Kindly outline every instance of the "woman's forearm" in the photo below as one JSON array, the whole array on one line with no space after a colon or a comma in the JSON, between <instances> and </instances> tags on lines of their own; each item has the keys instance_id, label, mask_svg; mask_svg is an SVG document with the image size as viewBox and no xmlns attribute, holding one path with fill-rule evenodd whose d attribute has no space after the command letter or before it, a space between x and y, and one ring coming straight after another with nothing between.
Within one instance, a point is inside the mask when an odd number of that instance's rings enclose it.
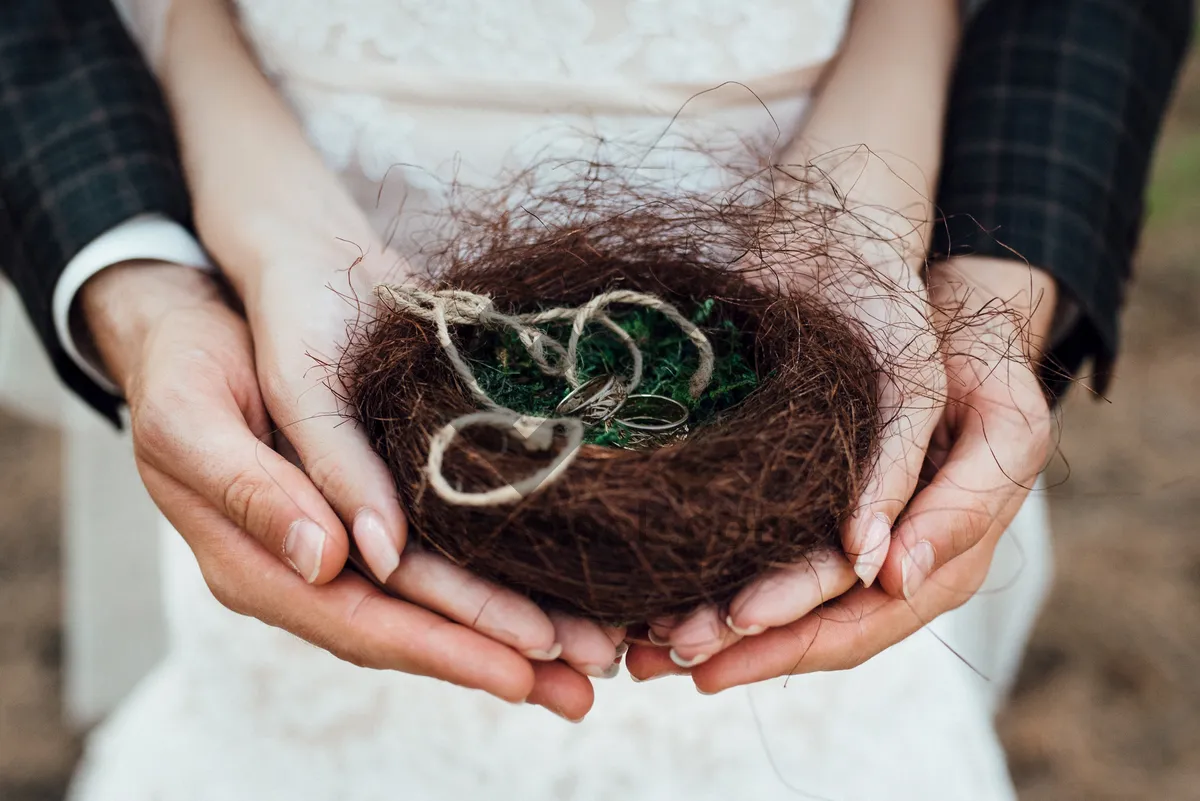
<instances>
[{"instance_id":1,"label":"woman's forearm","mask_svg":"<svg viewBox=\"0 0 1200 801\"><path fill-rule=\"evenodd\" d=\"M847 205L881 223L887 213L898 214L915 225L903 234L907 244L919 248L922 259L928 236L942 149L943 121L959 37L958 0L857 0L843 49L832 69L788 158L794 164L817 164L835 186Z\"/></svg>"},{"instance_id":2,"label":"woman's forearm","mask_svg":"<svg viewBox=\"0 0 1200 801\"><path fill-rule=\"evenodd\" d=\"M243 274L269 256L261 248L305 248L310 261L313 247L338 248L338 238L369 247L375 235L351 197L307 141L295 116L260 70L245 43L226 3L221 0L175 0L167 28L160 76L174 115L199 231L236 286L242 284ZM271 253L270 259L277 262L281 254Z\"/></svg>"}]
</instances>

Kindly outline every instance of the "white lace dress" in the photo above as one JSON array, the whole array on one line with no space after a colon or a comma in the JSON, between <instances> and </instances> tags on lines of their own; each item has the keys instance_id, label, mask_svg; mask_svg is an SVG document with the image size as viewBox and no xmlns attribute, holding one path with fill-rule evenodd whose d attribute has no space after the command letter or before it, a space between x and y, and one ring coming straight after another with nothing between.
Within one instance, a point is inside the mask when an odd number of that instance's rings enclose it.
<instances>
[{"instance_id":1,"label":"white lace dress","mask_svg":"<svg viewBox=\"0 0 1200 801\"><path fill-rule=\"evenodd\" d=\"M76 801L460 801L467 798L525 801L712 801L826 798L838 801L997 801L1014 798L991 716L1010 681L1048 577L1047 532L1042 501L1033 497L1001 545L985 591L931 628L991 681L983 680L931 633L921 632L854 671L793 677L703 698L682 678L635 684L625 676L598 683L595 709L581 725L424 678L358 669L286 634L222 609L208 592L189 550L164 521L162 527L164 601L170 634L169 656L92 738L71 797ZM303 122L311 139L383 228L392 222L403 194L407 210L437 211L447 177L480 182L532 158L578 154L600 134L616 147L657 137L690 96L728 81L741 82L705 96L673 130L683 135L769 141L795 132L819 68L836 52L848 16L849 0L390 0L238 0L247 36ZM166 0L131 0L125 11L152 55Z\"/></svg>"}]
</instances>

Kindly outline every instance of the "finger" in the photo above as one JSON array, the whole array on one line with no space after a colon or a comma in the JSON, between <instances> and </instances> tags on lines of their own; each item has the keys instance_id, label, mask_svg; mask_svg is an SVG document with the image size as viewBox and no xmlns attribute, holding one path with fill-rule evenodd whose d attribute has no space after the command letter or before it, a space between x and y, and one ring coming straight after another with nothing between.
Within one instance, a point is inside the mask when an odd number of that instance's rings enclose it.
<instances>
[{"instance_id":1,"label":"finger","mask_svg":"<svg viewBox=\"0 0 1200 801\"><path fill-rule=\"evenodd\" d=\"M760 636L748 638L693 671L693 678L701 692L717 692L728 688L793 674L853 668L914 633L943 613L959 606L973 595L986 577L994 550L1004 532L1004 527L996 525L976 548L946 566L910 601L892 598L879 587L856 587L829 605L788 626L770 629Z\"/></svg>"},{"instance_id":2,"label":"finger","mask_svg":"<svg viewBox=\"0 0 1200 801\"><path fill-rule=\"evenodd\" d=\"M944 379L940 370L931 365L905 381L888 380L882 393L881 408L893 415L882 430L878 458L855 512L842 530L843 548L864 586L871 585L885 562L890 543L893 523L911 497L918 482L925 453L936 426L941 405Z\"/></svg>"},{"instance_id":3,"label":"finger","mask_svg":"<svg viewBox=\"0 0 1200 801\"><path fill-rule=\"evenodd\" d=\"M325 583L341 572L348 550L346 533L336 515L307 476L263 442L267 432L267 418L261 404L247 338L238 335L236 326L208 325L208 350L190 358L158 358L159 369L149 371L131 404L132 428L139 468L153 467L196 492L233 523L286 563L310 583ZM172 342L156 343L171 354ZM195 353L194 345L183 352Z\"/></svg>"},{"instance_id":4,"label":"finger","mask_svg":"<svg viewBox=\"0 0 1200 801\"><path fill-rule=\"evenodd\" d=\"M720 651L738 641L742 636L727 626L719 609L714 605L706 605L690 615L669 633L668 638L671 645L668 655L672 662L682 668L690 668L703 663Z\"/></svg>"},{"instance_id":5,"label":"finger","mask_svg":"<svg viewBox=\"0 0 1200 801\"><path fill-rule=\"evenodd\" d=\"M513 650L489 638L410 603L387 596L361 577L347 572L320 588L313 588L239 532L218 510L168 476L156 474L146 483L165 514L189 544L215 597L230 609L284 629L356 665L435 677L461 686L483 690L510 702L522 701L533 692L534 674L531 664Z\"/></svg>"},{"instance_id":6,"label":"finger","mask_svg":"<svg viewBox=\"0 0 1200 801\"><path fill-rule=\"evenodd\" d=\"M540 662L534 664L535 681L533 690L527 699L528 703L539 705L572 722L581 722L594 703L594 690L589 680L570 667L560 662Z\"/></svg>"},{"instance_id":7,"label":"finger","mask_svg":"<svg viewBox=\"0 0 1200 801\"><path fill-rule=\"evenodd\" d=\"M678 615L664 615L649 621L646 627L646 637L652 645L669 645L671 632L683 618Z\"/></svg>"},{"instance_id":8,"label":"finger","mask_svg":"<svg viewBox=\"0 0 1200 801\"><path fill-rule=\"evenodd\" d=\"M549 616L554 625L557 642L561 644L561 659L586 675L596 678L614 678L620 668L617 662L617 647L610 635L598 624L559 612L551 612Z\"/></svg>"},{"instance_id":9,"label":"finger","mask_svg":"<svg viewBox=\"0 0 1200 801\"><path fill-rule=\"evenodd\" d=\"M1049 412L1037 409L1045 406L1038 389L1035 402L1025 404L1007 388L992 387L973 393L970 406L958 409L958 436L942 468L912 501L896 529L896 537L879 579L886 590L895 597L913 598L931 573L968 550L996 526L1006 529L1041 467L1049 434ZM1020 412L1022 404L1032 408Z\"/></svg>"},{"instance_id":10,"label":"finger","mask_svg":"<svg viewBox=\"0 0 1200 801\"><path fill-rule=\"evenodd\" d=\"M626 649L625 641L628 629L624 626L601 626L602 630L613 644L615 649L618 651L617 656L623 655Z\"/></svg>"},{"instance_id":11,"label":"finger","mask_svg":"<svg viewBox=\"0 0 1200 801\"><path fill-rule=\"evenodd\" d=\"M840 620L853 617L854 612L863 613L863 598L873 601L875 607L885 607L889 603L903 604L890 598L877 588L857 587L838 601L837 608L851 610L842 615L826 607L787 626L769 629L757 636L747 638L691 673L697 687L706 692L717 692L733 687L813 669L812 653L819 635L830 638L828 618L835 616ZM865 646L861 631L848 620L841 624L842 631L837 643L844 649Z\"/></svg>"},{"instance_id":12,"label":"finger","mask_svg":"<svg viewBox=\"0 0 1200 801\"><path fill-rule=\"evenodd\" d=\"M531 600L511 590L498 587L438 555L410 548L404 555L386 583L390 590L405 599L473 629L521 652L530 659L553 660L562 650L556 639L555 626L547 615Z\"/></svg>"},{"instance_id":13,"label":"finger","mask_svg":"<svg viewBox=\"0 0 1200 801\"><path fill-rule=\"evenodd\" d=\"M681 668L669 658L669 648L663 647L632 644L625 657L626 668L635 682L642 682L670 675L685 675L688 671Z\"/></svg>"},{"instance_id":14,"label":"finger","mask_svg":"<svg viewBox=\"0 0 1200 801\"><path fill-rule=\"evenodd\" d=\"M335 378L315 376L302 348L295 342L297 352L282 360L269 343L260 347L259 371L266 407L299 457L305 472L347 526L373 572L383 582L398 564L406 542L407 528L390 471L371 446L363 430L350 419L334 391L337 387ZM255 326L269 330L270 321L263 321Z\"/></svg>"},{"instance_id":15,"label":"finger","mask_svg":"<svg viewBox=\"0 0 1200 801\"><path fill-rule=\"evenodd\" d=\"M731 604L727 623L730 628L747 636L759 634L768 628L788 624L804 616L814 609L847 591L859 580L849 560L840 552L828 551L814 554L803 562L773 571L759 579L739 593Z\"/></svg>"}]
</instances>

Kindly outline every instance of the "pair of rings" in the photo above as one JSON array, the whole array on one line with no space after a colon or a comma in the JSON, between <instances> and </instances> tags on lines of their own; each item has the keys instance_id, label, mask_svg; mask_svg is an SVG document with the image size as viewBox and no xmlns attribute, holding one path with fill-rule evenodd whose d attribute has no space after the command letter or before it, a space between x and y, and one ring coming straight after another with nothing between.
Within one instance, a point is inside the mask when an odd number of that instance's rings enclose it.
<instances>
[{"instance_id":1,"label":"pair of rings","mask_svg":"<svg viewBox=\"0 0 1200 801\"><path fill-rule=\"evenodd\" d=\"M625 445L643 445L661 441L665 437L670 441L683 432L689 416L687 407L671 398L655 394L629 394L626 385L616 376L606 374L590 379L568 393L556 407L556 414L564 416L576 415L587 426L613 423L631 433Z\"/></svg>"}]
</instances>

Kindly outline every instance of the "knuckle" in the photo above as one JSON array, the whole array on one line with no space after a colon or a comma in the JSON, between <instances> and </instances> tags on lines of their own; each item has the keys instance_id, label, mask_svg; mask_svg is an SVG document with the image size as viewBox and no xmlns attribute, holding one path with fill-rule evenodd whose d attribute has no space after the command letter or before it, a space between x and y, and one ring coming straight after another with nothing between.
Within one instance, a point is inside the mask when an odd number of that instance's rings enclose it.
<instances>
[{"instance_id":1,"label":"knuckle","mask_svg":"<svg viewBox=\"0 0 1200 801\"><path fill-rule=\"evenodd\" d=\"M170 450L175 438L170 426L171 417L158 401L143 397L131 411L131 433L135 457L141 460L153 460L154 457Z\"/></svg>"},{"instance_id":2,"label":"knuckle","mask_svg":"<svg viewBox=\"0 0 1200 801\"><path fill-rule=\"evenodd\" d=\"M336 635L330 632L314 629L303 632L293 632L311 644L329 653L338 659L359 668L372 669L379 667L368 655L368 650L343 641Z\"/></svg>"},{"instance_id":3,"label":"knuckle","mask_svg":"<svg viewBox=\"0 0 1200 801\"><path fill-rule=\"evenodd\" d=\"M948 528L946 541L949 546L949 553L939 554L941 564L971 549L985 535L996 515L982 496L973 500L953 518Z\"/></svg>"},{"instance_id":4,"label":"knuckle","mask_svg":"<svg viewBox=\"0 0 1200 801\"><path fill-rule=\"evenodd\" d=\"M346 460L337 458L337 454L331 451L324 451L314 455L310 458L302 457L305 472L320 492L333 500L333 496L341 495L349 483L349 474L346 465Z\"/></svg>"},{"instance_id":5,"label":"knuckle","mask_svg":"<svg viewBox=\"0 0 1200 801\"><path fill-rule=\"evenodd\" d=\"M277 369L259 369L257 379L262 397L271 404L280 407L287 406L298 397L297 391L280 373Z\"/></svg>"},{"instance_id":6,"label":"knuckle","mask_svg":"<svg viewBox=\"0 0 1200 801\"><path fill-rule=\"evenodd\" d=\"M227 609L237 614L248 615L250 611L237 582L232 579L227 571L223 570L219 565L214 565L210 560L198 559L204 580L214 598Z\"/></svg>"},{"instance_id":7,"label":"knuckle","mask_svg":"<svg viewBox=\"0 0 1200 801\"><path fill-rule=\"evenodd\" d=\"M261 538L262 533L268 530L273 516L270 505L270 490L255 470L245 469L233 475L224 488L222 500L226 516L240 529Z\"/></svg>"}]
</instances>

